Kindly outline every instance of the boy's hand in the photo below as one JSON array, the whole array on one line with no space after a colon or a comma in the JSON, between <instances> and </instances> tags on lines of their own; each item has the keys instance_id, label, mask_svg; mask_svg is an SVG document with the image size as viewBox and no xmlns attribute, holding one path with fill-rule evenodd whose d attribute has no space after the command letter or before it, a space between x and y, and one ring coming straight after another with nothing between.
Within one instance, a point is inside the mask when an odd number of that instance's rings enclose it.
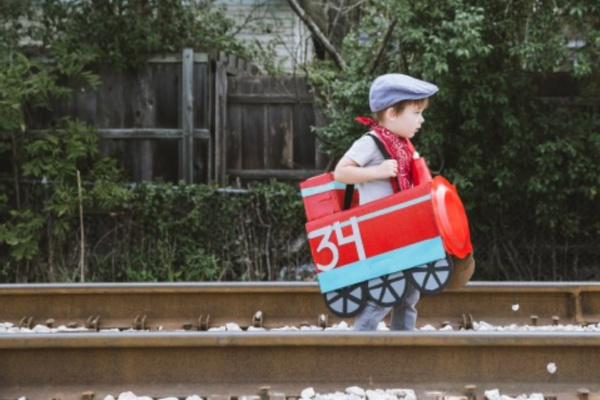
<instances>
[{"instance_id":1,"label":"boy's hand","mask_svg":"<svg viewBox=\"0 0 600 400\"><path fill-rule=\"evenodd\" d=\"M378 168L378 172L381 174L381 178L389 178L396 177L398 172L398 163L397 161L393 159L388 159L390 160L385 160L376 168Z\"/></svg>"}]
</instances>

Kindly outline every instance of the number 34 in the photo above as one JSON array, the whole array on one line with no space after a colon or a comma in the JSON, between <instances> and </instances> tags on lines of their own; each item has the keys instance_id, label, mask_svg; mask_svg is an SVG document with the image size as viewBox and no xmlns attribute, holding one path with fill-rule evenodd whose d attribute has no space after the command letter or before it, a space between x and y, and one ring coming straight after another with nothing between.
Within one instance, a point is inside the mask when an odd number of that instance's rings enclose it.
<instances>
[{"instance_id":1,"label":"number 34","mask_svg":"<svg viewBox=\"0 0 600 400\"><path fill-rule=\"evenodd\" d=\"M359 260L365 259L365 253L361 235L356 217L351 217L345 225L349 224L351 228L351 234L344 236L342 230L342 225L339 221L335 223L312 232L310 236L313 237L322 237L316 250L317 253L321 253L324 250L329 250L332 254L331 263L324 265L317 263L316 266L321 271L329 271L337 266L339 259L339 251L338 247L354 243L355 245ZM337 240L337 245L330 241L333 232L334 232Z\"/></svg>"}]
</instances>

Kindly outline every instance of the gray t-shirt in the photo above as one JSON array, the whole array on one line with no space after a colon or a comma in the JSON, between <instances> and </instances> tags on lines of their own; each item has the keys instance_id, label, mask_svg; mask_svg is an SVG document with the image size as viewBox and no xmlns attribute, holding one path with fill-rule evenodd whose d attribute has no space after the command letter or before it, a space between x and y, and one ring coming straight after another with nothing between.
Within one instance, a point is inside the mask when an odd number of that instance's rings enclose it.
<instances>
[{"instance_id":1,"label":"gray t-shirt","mask_svg":"<svg viewBox=\"0 0 600 400\"><path fill-rule=\"evenodd\" d=\"M362 167L376 166L382 163L385 159L381 152L375 143L374 138L364 135L355 141L349 150L345 153L345 157L347 157ZM365 204L393 194L393 189L390 178L386 178L381 180L375 180L362 183L356 185L360 194L360 205Z\"/></svg>"}]
</instances>

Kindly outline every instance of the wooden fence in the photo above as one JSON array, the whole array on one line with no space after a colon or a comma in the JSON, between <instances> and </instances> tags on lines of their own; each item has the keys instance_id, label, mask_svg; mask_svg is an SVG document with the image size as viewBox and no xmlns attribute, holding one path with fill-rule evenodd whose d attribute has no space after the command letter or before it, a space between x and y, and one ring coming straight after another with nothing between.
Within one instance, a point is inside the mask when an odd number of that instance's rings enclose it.
<instances>
[{"instance_id":1,"label":"wooden fence","mask_svg":"<svg viewBox=\"0 0 600 400\"><path fill-rule=\"evenodd\" d=\"M216 182L224 184L240 181L275 178L287 180L298 180L320 172L326 167L327 158L317 150L318 142L310 127L321 123L305 78L254 76L249 73L250 65L242 59L221 53L195 53L189 48L180 54L155 57L136 70L120 70L104 67L98 71L102 84L95 90L76 89L70 98L58 101L51 112L37 111L29 123L32 130L42 134L57 118L66 116L73 117L97 127L101 137L100 150L101 155L115 157L134 181L161 179L175 183L180 180L198 183Z\"/></svg>"},{"instance_id":2,"label":"wooden fence","mask_svg":"<svg viewBox=\"0 0 600 400\"><path fill-rule=\"evenodd\" d=\"M311 127L320 125L319 115L314 106L314 96L310 93L306 78L254 76L240 75L228 79L226 146L227 176L241 180L251 180L275 178L287 180L298 180L321 172L327 167L327 158L318 149L318 140Z\"/></svg>"}]
</instances>

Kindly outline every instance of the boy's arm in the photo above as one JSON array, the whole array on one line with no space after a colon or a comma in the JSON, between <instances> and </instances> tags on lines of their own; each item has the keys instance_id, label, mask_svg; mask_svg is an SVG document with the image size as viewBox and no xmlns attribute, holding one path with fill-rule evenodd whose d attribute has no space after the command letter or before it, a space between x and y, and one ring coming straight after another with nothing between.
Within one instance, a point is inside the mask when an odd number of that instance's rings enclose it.
<instances>
[{"instance_id":1,"label":"boy's arm","mask_svg":"<svg viewBox=\"0 0 600 400\"><path fill-rule=\"evenodd\" d=\"M396 176L398 168L397 161L392 159L383 161L382 163L376 166L364 167L359 166L357 163L348 157L344 156L338 163L334 171L334 179L339 182L347 184L357 184L373 180L391 178Z\"/></svg>"}]
</instances>

